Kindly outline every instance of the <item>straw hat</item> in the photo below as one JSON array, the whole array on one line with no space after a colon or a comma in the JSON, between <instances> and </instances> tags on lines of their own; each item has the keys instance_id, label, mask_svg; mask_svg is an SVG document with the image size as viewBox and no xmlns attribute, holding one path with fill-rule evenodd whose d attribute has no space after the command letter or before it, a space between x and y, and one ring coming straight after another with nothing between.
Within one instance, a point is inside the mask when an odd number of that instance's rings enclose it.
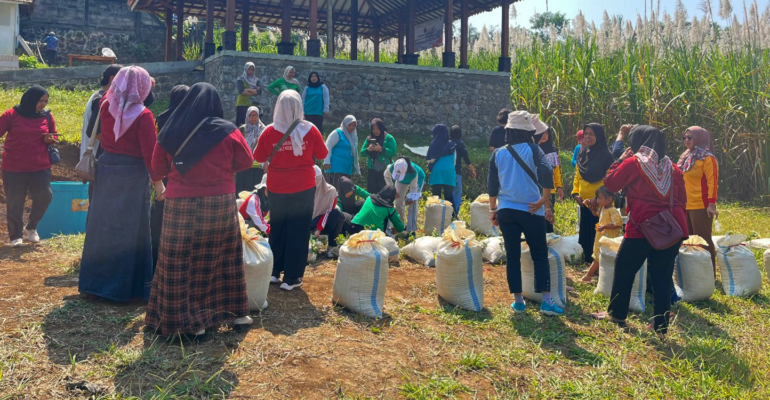
<instances>
[{"instance_id":1,"label":"straw hat","mask_svg":"<svg viewBox=\"0 0 770 400\"><path fill-rule=\"evenodd\" d=\"M525 111L514 111L510 113L509 112L508 121L505 127L507 129L512 129L528 131L535 131L536 129L532 122L531 118L531 114Z\"/></svg>"}]
</instances>

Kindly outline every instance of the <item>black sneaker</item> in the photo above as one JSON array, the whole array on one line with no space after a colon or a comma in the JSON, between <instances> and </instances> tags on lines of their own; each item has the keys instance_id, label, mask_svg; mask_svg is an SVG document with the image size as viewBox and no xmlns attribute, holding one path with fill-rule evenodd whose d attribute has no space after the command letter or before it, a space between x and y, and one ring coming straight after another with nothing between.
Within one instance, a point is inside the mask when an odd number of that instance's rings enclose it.
<instances>
[{"instance_id":1,"label":"black sneaker","mask_svg":"<svg viewBox=\"0 0 770 400\"><path fill-rule=\"evenodd\" d=\"M301 278L297 278L293 280L284 278L284 280L280 287L280 289L281 289L289 291L293 290L293 289L301 287L303 282Z\"/></svg>"}]
</instances>

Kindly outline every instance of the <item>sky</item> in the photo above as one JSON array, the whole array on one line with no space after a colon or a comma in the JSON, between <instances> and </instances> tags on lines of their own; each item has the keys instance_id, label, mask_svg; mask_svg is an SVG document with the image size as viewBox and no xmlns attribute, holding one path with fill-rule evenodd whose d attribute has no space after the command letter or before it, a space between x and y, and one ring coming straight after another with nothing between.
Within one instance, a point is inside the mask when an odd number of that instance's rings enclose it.
<instances>
[{"instance_id":1,"label":"sky","mask_svg":"<svg viewBox=\"0 0 770 400\"><path fill-rule=\"evenodd\" d=\"M548 10L552 12L564 12L569 20L574 18L578 11L582 11L588 21L596 21L597 27L601 23L604 11L607 10L610 16L619 14L635 22L637 13L644 16L645 0L593 0L589 1L569 0L548 0ZM522 0L515 3L518 16L516 20L511 22L512 26L518 25L530 28L529 18L536 13L546 12L546 0ZM477 15L470 18L470 25L480 27L485 24L489 27L493 25L500 26L502 17L500 6L495 10ZM690 16L704 14L697 8L702 0L682 0ZM672 15L675 10L676 0L660 0L661 14L665 9ZM732 0L734 13L738 14L739 20L743 21L743 9L741 0ZM720 24L725 22L718 19L719 0L712 0L712 5L714 16ZM760 12L764 10L770 0L757 0ZM659 0L655 0L656 7Z\"/></svg>"}]
</instances>

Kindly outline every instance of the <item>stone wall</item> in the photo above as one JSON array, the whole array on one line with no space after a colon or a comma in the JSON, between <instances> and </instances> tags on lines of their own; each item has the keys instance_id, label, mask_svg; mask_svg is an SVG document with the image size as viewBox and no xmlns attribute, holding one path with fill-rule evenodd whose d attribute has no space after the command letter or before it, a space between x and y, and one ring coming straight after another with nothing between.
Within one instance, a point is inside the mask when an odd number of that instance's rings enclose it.
<instances>
[{"instance_id":1,"label":"stone wall","mask_svg":"<svg viewBox=\"0 0 770 400\"><path fill-rule=\"evenodd\" d=\"M297 78L304 88L310 71L317 71L330 89L332 117L325 119L325 131L338 126L346 115L352 114L368 129L368 121L374 118L381 118L391 132L429 135L431 127L439 123L461 126L465 135L479 137L487 135L496 125L496 116L499 109L510 106L510 74L506 73L437 68L292 56L225 51L209 58L205 62L206 80L218 88L224 105L226 118L234 119L236 98L235 79L242 74L244 62L251 61L256 64L256 72L265 88L274 80L281 77L287 64L294 66L298 74ZM277 97L265 90L259 98L259 106L265 123L272 121L272 110Z\"/></svg>"},{"instance_id":2,"label":"stone wall","mask_svg":"<svg viewBox=\"0 0 770 400\"><path fill-rule=\"evenodd\" d=\"M147 13L136 13L131 11L125 0L35 0L34 4L20 18L20 35L29 42L42 41L49 31L54 31L59 39L59 64L68 64L68 54L101 55L102 47L110 47L116 54L120 63L163 61L165 54L165 24L155 16Z\"/></svg>"},{"instance_id":3,"label":"stone wall","mask_svg":"<svg viewBox=\"0 0 770 400\"><path fill-rule=\"evenodd\" d=\"M82 67L5 71L0 71L0 88L21 88L25 89L35 84L50 88L54 87L72 90L85 90L98 89L104 65ZM145 63L137 64L146 69L156 80L156 85L153 91L159 99L166 98L173 87L178 84L191 85L205 80L205 74L201 68L201 61L183 61L179 62Z\"/></svg>"}]
</instances>

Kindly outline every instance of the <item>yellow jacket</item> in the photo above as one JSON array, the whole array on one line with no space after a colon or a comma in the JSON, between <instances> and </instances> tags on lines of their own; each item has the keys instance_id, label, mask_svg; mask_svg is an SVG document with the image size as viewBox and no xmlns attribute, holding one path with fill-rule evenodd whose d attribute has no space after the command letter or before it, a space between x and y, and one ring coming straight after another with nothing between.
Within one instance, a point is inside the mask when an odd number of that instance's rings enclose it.
<instances>
[{"instance_id":1,"label":"yellow jacket","mask_svg":"<svg viewBox=\"0 0 770 400\"><path fill-rule=\"evenodd\" d=\"M691 168L684 175L685 187L687 196L686 210L701 210L707 208L709 204L716 204L718 192L718 165L716 160L713 156L709 156L702 160L697 160Z\"/></svg>"},{"instance_id":2,"label":"yellow jacket","mask_svg":"<svg viewBox=\"0 0 770 400\"><path fill-rule=\"evenodd\" d=\"M572 195L578 194L583 200L591 199L596 197L596 190L603 186L604 186L604 178L600 181L592 183L583 180L578 169L576 169L575 172L575 178L574 178Z\"/></svg>"}]
</instances>

